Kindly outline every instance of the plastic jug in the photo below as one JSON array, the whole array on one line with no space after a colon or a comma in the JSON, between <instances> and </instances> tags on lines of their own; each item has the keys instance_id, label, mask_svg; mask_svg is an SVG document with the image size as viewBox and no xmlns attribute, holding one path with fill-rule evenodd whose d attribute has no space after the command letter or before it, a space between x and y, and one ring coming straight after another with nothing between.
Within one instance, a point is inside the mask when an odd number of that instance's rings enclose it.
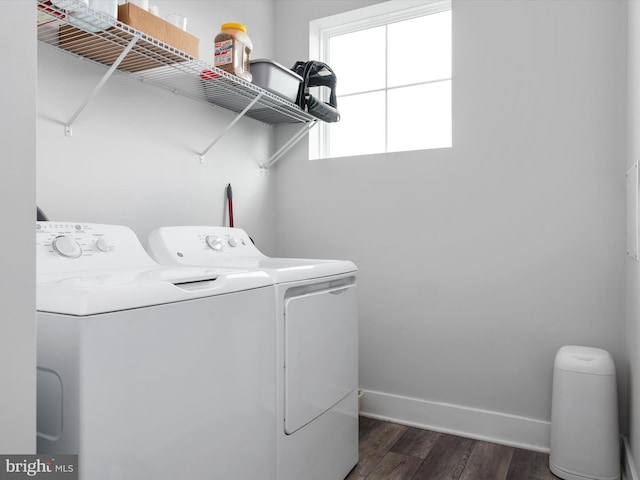
<instances>
[{"instance_id":1,"label":"plastic jug","mask_svg":"<svg viewBox=\"0 0 640 480\"><path fill-rule=\"evenodd\" d=\"M250 71L250 55L252 48L252 43L246 32L246 27L238 23L226 23L222 25L221 30L215 37L214 66L239 77L251 82L252 78Z\"/></svg>"}]
</instances>

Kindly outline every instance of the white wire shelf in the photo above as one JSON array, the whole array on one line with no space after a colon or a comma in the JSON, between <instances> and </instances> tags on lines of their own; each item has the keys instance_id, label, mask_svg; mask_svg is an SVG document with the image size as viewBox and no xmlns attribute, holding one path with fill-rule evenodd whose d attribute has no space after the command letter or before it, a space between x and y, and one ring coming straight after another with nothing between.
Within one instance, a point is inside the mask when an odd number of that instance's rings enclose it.
<instances>
[{"instance_id":1,"label":"white wire shelf","mask_svg":"<svg viewBox=\"0 0 640 480\"><path fill-rule=\"evenodd\" d=\"M183 96L215 105L270 125L293 123L316 124L316 119L293 103L281 97L204 62L98 11L92 10L78 0L37 0L38 14L38 40L44 43L126 74L132 75L145 82L166 89ZM113 73L108 72L104 81Z\"/></svg>"}]
</instances>

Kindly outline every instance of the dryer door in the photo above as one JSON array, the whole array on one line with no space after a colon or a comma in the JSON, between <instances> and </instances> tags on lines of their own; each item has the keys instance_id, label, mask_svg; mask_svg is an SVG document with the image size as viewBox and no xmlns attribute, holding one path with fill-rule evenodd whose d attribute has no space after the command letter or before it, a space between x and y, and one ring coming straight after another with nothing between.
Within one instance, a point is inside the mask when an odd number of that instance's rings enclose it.
<instances>
[{"instance_id":1,"label":"dryer door","mask_svg":"<svg viewBox=\"0 0 640 480\"><path fill-rule=\"evenodd\" d=\"M285 295L285 338L284 427L287 434L293 433L329 409L358 387L358 314L355 281L355 276L340 279L290 288Z\"/></svg>"}]
</instances>

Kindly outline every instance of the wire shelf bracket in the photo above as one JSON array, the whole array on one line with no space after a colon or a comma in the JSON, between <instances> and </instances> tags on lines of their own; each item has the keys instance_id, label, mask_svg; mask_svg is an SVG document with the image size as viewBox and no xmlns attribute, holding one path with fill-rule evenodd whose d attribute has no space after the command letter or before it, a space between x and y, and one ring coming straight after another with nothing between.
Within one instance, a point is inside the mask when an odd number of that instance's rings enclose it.
<instances>
[{"instance_id":1,"label":"wire shelf bracket","mask_svg":"<svg viewBox=\"0 0 640 480\"><path fill-rule=\"evenodd\" d=\"M134 46L140 37L140 34L134 34L133 38L130 41L125 48L103 76L93 90L65 125L65 136L72 137L72 125L81 113L95 97L100 91L113 74L124 59Z\"/></svg>"},{"instance_id":2,"label":"wire shelf bracket","mask_svg":"<svg viewBox=\"0 0 640 480\"><path fill-rule=\"evenodd\" d=\"M244 117L247 112L259 101L262 96L262 93L259 93L241 112L237 114L235 118L231 121L229 125L217 135L208 147L199 155L200 163L204 164L204 157L215 144L226 135L226 134L240 119Z\"/></svg>"},{"instance_id":3,"label":"wire shelf bracket","mask_svg":"<svg viewBox=\"0 0 640 480\"><path fill-rule=\"evenodd\" d=\"M285 154L303 138L307 135L314 126L318 123L318 119L314 119L309 123L304 124L304 126L295 134L281 147L268 159L269 160L259 167L264 170L268 170L272 166Z\"/></svg>"}]
</instances>

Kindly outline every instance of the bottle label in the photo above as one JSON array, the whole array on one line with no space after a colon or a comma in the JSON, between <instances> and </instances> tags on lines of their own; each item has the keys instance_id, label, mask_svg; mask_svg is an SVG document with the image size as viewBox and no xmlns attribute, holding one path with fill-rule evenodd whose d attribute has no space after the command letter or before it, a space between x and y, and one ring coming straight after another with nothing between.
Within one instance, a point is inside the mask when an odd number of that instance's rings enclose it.
<instances>
[{"instance_id":1,"label":"bottle label","mask_svg":"<svg viewBox=\"0 0 640 480\"><path fill-rule=\"evenodd\" d=\"M230 39L219 42L216 42L214 46L214 66L218 67L224 65L233 64L233 41L234 40Z\"/></svg>"}]
</instances>

